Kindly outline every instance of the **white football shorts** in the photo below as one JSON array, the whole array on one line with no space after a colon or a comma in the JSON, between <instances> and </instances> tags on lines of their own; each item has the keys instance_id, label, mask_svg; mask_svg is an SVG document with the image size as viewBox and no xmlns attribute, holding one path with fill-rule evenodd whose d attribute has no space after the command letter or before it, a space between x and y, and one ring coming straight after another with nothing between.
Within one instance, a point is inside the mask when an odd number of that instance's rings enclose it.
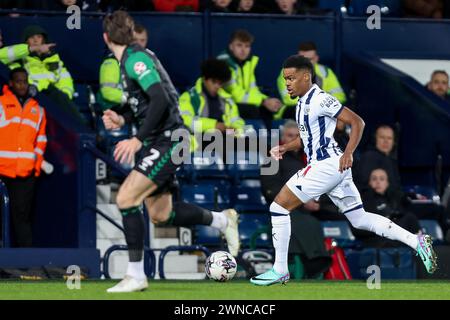
<instances>
[{"instance_id":1,"label":"white football shorts","mask_svg":"<svg viewBox=\"0 0 450 320\"><path fill-rule=\"evenodd\" d=\"M340 211L344 213L363 207L360 194L353 181L351 169L348 169L341 173L339 171L339 161L340 157L336 156L319 161L313 161L304 168L292 176L285 185L304 203L313 199L317 201L322 194L327 194Z\"/></svg>"}]
</instances>

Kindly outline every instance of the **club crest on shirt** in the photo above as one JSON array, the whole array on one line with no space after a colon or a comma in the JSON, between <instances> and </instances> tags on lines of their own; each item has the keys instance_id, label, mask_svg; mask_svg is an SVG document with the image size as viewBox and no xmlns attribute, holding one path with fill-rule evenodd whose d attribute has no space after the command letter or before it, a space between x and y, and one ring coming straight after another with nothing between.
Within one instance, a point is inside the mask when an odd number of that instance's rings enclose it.
<instances>
[{"instance_id":1,"label":"club crest on shirt","mask_svg":"<svg viewBox=\"0 0 450 320\"><path fill-rule=\"evenodd\" d=\"M310 107L306 107L304 113L306 115L308 115L310 112Z\"/></svg>"},{"instance_id":2,"label":"club crest on shirt","mask_svg":"<svg viewBox=\"0 0 450 320\"><path fill-rule=\"evenodd\" d=\"M135 63L133 68L136 74L139 75L146 71L147 69L147 68L146 64L140 61Z\"/></svg>"},{"instance_id":3,"label":"club crest on shirt","mask_svg":"<svg viewBox=\"0 0 450 320\"><path fill-rule=\"evenodd\" d=\"M37 112L36 108L32 108L31 111L32 114L37 114Z\"/></svg>"}]
</instances>

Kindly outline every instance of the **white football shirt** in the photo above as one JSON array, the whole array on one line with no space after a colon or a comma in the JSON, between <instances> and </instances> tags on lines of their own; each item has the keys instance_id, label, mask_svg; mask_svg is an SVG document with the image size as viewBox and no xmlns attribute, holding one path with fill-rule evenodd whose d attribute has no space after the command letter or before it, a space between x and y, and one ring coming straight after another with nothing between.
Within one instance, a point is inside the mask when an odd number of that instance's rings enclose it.
<instances>
[{"instance_id":1,"label":"white football shirt","mask_svg":"<svg viewBox=\"0 0 450 320\"><path fill-rule=\"evenodd\" d=\"M315 83L308 92L302 97L299 100L296 107L296 121L298 125L305 153L310 164L313 161L320 161L330 157L343 155L339 147L333 136L336 126L338 116L343 109L343 107L339 101L331 95L325 92L318 86Z\"/></svg>"}]
</instances>

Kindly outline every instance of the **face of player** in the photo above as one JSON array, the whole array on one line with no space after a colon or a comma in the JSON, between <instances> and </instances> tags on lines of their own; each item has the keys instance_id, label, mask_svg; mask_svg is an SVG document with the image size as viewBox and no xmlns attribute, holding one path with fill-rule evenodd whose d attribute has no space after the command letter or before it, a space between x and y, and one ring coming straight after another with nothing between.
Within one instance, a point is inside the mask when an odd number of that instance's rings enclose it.
<instances>
[{"instance_id":1,"label":"face of player","mask_svg":"<svg viewBox=\"0 0 450 320\"><path fill-rule=\"evenodd\" d=\"M29 46L39 46L43 44L44 44L44 36L40 34L36 34L28 38L27 41L26 41Z\"/></svg>"},{"instance_id":2,"label":"face of player","mask_svg":"<svg viewBox=\"0 0 450 320\"><path fill-rule=\"evenodd\" d=\"M288 143L298 138L299 134L299 131L297 127L288 127L283 130L283 135L282 133L281 141L284 143Z\"/></svg>"},{"instance_id":3,"label":"face of player","mask_svg":"<svg viewBox=\"0 0 450 320\"><path fill-rule=\"evenodd\" d=\"M283 68L283 76L286 81L286 86L288 93L291 98L301 97L308 92L312 85L311 80L311 75L308 71L304 70L300 70L295 68Z\"/></svg>"},{"instance_id":4,"label":"face of player","mask_svg":"<svg viewBox=\"0 0 450 320\"><path fill-rule=\"evenodd\" d=\"M445 98L449 88L449 79L445 74L441 73L436 73L432 78L429 85L429 89L437 95L443 98Z\"/></svg>"},{"instance_id":5,"label":"face of player","mask_svg":"<svg viewBox=\"0 0 450 320\"><path fill-rule=\"evenodd\" d=\"M242 11L250 11L252 9L254 2L253 0L241 0L239 3L239 10Z\"/></svg>"},{"instance_id":6,"label":"face of player","mask_svg":"<svg viewBox=\"0 0 450 320\"><path fill-rule=\"evenodd\" d=\"M298 54L307 58L314 64L317 64L319 60L319 57L316 50L309 50L307 51L299 51Z\"/></svg>"},{"instance_id":7,"label":"face of player","mask_svg":"<svg viewBox=\"0 0 450 320\"><path fill-rule=\"evenodd\" d=\"M143 32L141 33L135 33L134 36L136 43L143 48L147 48L148 38L147 32Z\"/></svg>"},{"instance_id":8,"label":"face of player","mask_svg":"<svg viewBox=\"0 0 450 320\"><path fill-rule=\"evenodd\" d=\"M237 39L232 41L229 45L229 49L237 60L242 61L246 60L249 56L251 51L251 44L248 42L243 42Z\"/></svg>"},{"instance_id":9,"label":"face of player","mask_svg":"<svg viewBox=\"0 0 450 320\"><path fill-rule=\"evenodd\" d=\"M389 183L387 174L385 170L381 169L377 169L373 171L372 170L369 181L369 185L376 193L380 194L384 194L388 188L389 187Z\"/></svg>"},{"instance_id":10,"label":"face of player","mask_svg":"<svg viewBox=\"0 0 450 320\"><path fill-rule=\"evenodd\" d=\"M210 96L214 96L213 97L217 96L219 89L222 88L223 84L221 81L214 79L204 79L203 83Z\"/></svg>"},{"instance_id":11,"label":"face of player","mask_svg":"<svg viewBox=\"0 0 450 320\"><path fill-rule=\"evenodd\" d=\"M28 83L27 74L23 72L18 72L13 75L13 79L9 81L9 85L12 91L16 96L21 97L25 97L28 91L29 84Z\"/></svg>"},{"instance_id":12,"label":"face of player","mask_svg":"<svg viewBox=\"0 0 450 320\"><path fill-rule=\"evenodd\" d=\"M376 133L376 148L383 153L388 155L392 151L394 144L394 133L392 129L390 128L379 128Z\"/></svg>"}]
</instances>

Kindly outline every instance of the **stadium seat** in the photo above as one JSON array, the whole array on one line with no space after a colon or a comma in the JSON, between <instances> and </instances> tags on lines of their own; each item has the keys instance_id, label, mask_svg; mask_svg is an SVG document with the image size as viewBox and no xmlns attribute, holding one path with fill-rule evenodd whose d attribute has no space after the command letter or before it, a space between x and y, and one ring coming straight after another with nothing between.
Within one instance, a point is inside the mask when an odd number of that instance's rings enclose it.
<instances>
[{"instance_id":1,"label":"stadium seat","mask_svg":"<svg viewBox=\"0 0 450 320\"><path fill-rule=\"evenodd\" d=\"M260 183L259 185L253 185L255 186L244 185L238 186L232 190L232 202L235 209L239 212L268 211L268 206L264 197L262 194Z\"/></svg>"},{"instance_id":2,"label":"stadium seat","mask_svg":"<svg viewBox=\"0 0 450 320\"><path fill-rule=\"evenodd\" d=\"M412 193L419 194L426 197L428 201L429 200L432 201L438 197L439 197L436 191L433 187L429 186L421 185L408 185L403 187L403 191L407 193Z\"/></svg>"},{"instance_id":3,"label":"stadium seat","mask_svg":"<svg viewBox=\"0 0 450 320\"><path fill-rule=\"evenodd\" d=\"M186 202L196 204L207 209L212 210L217 210L217 188L215 184L211 183L201 183L197 184L185 184L181 186L181 199Z\"/></svg>"},{"instance_id":4,"label":"stadium seat","mask_svg":"<svg viewBox=\"0 0 450 320\"><path fill-rule=\"evenodd\" d=\"M197 244L209 247L218 247L222 245L222 237L220 232L218 229L208 226L200 225L196 225L194 228L194 240L195 244Z\"/></svg>"},{"instance_id":5,"label":"stadium seat","mask_svg":"<svg viewBox=\"0 0 450 320\"><path fill-rule=\"evenodd\" d=\"M246 126L252 126L254 130L259 131L257 130L267 129L262 120L256 119L246 119L245 122Z\"/></svg>"},{"instance_id":6,"label":"stadium seat","mask_svg":"<svg viewBox=\"0 0 450 320\"><path fill-rule=\"evenodd\" d=\"M252 240L257 247L251 249L262 248L266 248L271 247L270 230L268 229L270 216L268 212L267 213L241 213L239 221L239 232L241 244L241 248L250 248Z\"/></svg>"},{"instance_id":7,"label":"stadium seat","mask_svg":"<svg viewBox=\"0 0 450 320\"><path fill-rule=\"evenodd\" d=\"M324 237L327 237L335 239L341 247L346 247L351 246L355 244L355 238L347 221L324 221L320 224L322 224L322 228Z\"/></svg>"},{"instance_id":8,"label":"stadium seat","mask_svg":"<svg viewBox=\"0 0 450 320\"><path fill-rule=\"evenodd\" d=\"M242 179L250 179L259 178L260 174L260 164L262 163L262 159L261 155L257 152L251 151L247 152L243 151L239 151L235 153L235 157L233 163L229 165L228 169L234 180L237 184Z\"/></svg>"},{"instance_id":9,"label":"stadium seat","mask_svg":"<svg viewBox=\"0 0 450 320\"><path fill-rule=\"evenodd\" d=\"M327 9L332 10L338 12L340 12L340 8L345 5L345 0L319 0L318 4L318 8L323 9Z\"/></svg>"},{"instance_id":10,"label":"stadium seat","mask_svg":"<svg viewBox=\"0 0 450 320\"><path fill-rule=\"evenodd\" d=\"M192 181L195 182L199 179L222 178L228 178L227 171L222 158L218 156L216 157L214 154L210 156L206 156L202 154L195 153L191 155L191 162L184 164L184 169L187 176L189 176Z\"/></svg>"},{"instance_id":11,"label":"stadium seat","mask_svg":"<svg viewBox=\"0 0 450 320\"><path fill-rule=\"evenodd\" d=\"M420 227L422 232L431 236L433 240L433 243L438 244L444 242L444 237L443 232L439 224L434 220L419 220Z\"/></svg>"}]
</instances>

